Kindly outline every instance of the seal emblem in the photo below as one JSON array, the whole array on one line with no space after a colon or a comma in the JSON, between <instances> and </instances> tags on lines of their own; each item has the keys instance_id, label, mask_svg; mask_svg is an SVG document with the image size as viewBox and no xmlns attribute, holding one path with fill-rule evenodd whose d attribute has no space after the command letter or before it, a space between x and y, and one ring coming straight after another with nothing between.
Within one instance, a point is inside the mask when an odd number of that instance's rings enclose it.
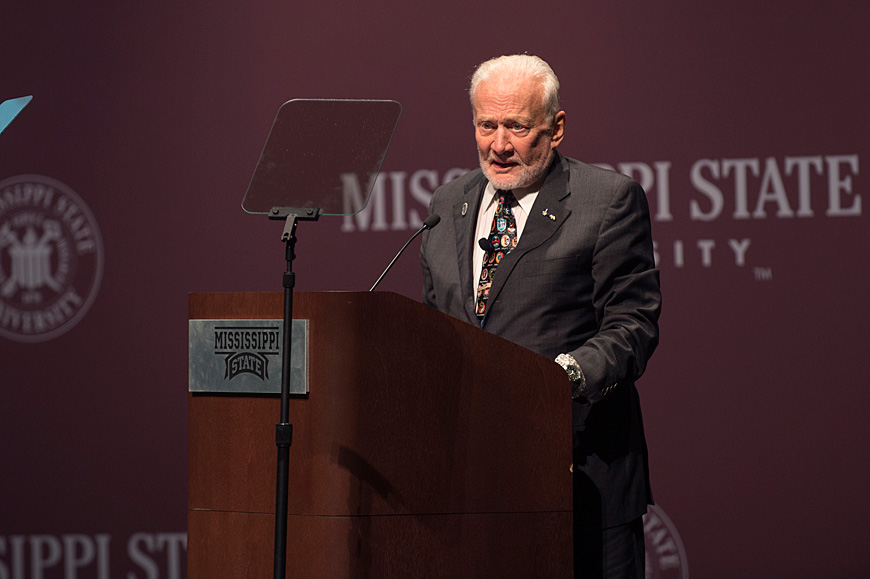
<instances>
[{"instance_id":1,"label":"seal emblem","mask_svg":"<svg viewBox=\"0 0 870 579\"><path fill-rule=\"evenodd\" d=\"M71 188L51 178L37 175L21 175L0 181L0 336L18 342L43 342L57 337L68 331L82 319L94 301L102 278L104 251L98 224L89 208Z\"/></svg>"},{"instance_id":2,"label":"seal emblem","mask_svg":"<svg viewBox=\"0 0 870 579\"><path fill-rule=\"evenodd\" d=\"M685 549L674 525L659 505L649 505L647 514L643 516L646 564L645 579L688 579L689 575L688 566Z\"/></svg>"}]
</instances>

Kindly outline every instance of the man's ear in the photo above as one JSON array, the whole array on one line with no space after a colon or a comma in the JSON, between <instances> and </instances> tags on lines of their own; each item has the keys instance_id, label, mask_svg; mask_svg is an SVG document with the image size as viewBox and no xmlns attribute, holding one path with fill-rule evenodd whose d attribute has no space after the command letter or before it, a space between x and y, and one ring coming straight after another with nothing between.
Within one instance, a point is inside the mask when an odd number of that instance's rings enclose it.
<instances>
[{"instance_id":1,"label":"man's ear","mask_svg":"<svg viewBox=\"0 0 870 579\"><path fill-rule=\"evenodd\" d=\"M564 136L566 114L564 111L560 111L555 115L552 128L551 143L551 149L554 149L559 146Z\"/></svg>"}]
</instances>

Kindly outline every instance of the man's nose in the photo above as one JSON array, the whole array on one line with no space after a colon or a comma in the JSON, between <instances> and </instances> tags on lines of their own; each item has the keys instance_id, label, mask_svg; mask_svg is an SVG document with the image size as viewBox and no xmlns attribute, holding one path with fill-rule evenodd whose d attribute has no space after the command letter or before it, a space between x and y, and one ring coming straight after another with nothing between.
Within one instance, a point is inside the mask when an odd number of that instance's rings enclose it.
<instances>
[{"instance_id":1,"label":"man's nose","mask_svg":"<svg viewBox=\"0 0 870 579\"><path fill-rule=\"evenodd\" d=\"M496 131L494 138L492 147L496 153L500 154L508 151L511 147L510 135L508 131L505 127L501 126Z\"/></svg>"}]
</instances>

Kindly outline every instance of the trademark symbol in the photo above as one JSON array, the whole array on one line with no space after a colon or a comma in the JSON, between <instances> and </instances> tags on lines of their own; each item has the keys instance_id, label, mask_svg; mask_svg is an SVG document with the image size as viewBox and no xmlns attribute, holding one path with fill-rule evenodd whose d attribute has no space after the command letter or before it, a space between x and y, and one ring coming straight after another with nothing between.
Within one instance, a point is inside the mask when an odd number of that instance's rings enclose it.
<instances>
[{"instance_id":1,"label":"trademark symbol","mask_svg":"<svg viewBox=\"0 0 870 579\"><path fill-rule=\"evenodd\" d=\"M754 275L756 281L771 281L773 276L771 267L753 267Z\"/></svg>"}]
</instances>

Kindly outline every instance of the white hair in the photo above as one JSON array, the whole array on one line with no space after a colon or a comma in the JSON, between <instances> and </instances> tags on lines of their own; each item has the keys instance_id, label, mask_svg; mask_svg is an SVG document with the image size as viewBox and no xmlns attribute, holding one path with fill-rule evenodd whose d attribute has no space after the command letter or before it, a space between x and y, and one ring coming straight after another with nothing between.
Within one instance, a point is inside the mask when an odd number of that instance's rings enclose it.
<instances>
[{"instance_id":1,"label":"white hair","mask_svg":"<svg viewBox=\"0 0 870 579\"><path fill-rule=\"evenodd\" d=\"M557 77L549 65L542 59L536 56L525 54L515 54L493 58L479 65L472 76L469 91L472 107L474 107L474 94L479 84L495 75L512 77L518 80L532 78L540 81L543 92L543 103L546 115L551 121L560 110L558 92L560 84Z\"/></svg>"}]
</instances>

